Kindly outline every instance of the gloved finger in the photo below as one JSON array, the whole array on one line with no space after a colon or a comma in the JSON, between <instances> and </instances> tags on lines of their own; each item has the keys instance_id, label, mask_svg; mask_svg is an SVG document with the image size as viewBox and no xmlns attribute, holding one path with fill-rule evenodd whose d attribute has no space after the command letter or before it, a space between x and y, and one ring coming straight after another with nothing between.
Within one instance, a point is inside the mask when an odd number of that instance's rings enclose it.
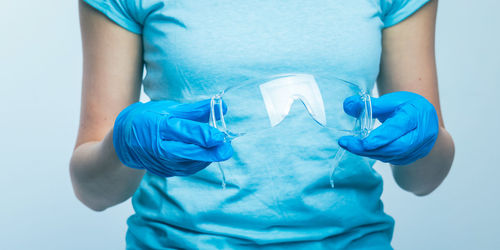
<instances>
[{"instance_id":1,"label":"gloved finger","mask_svg":"<svg viewBox=\"0 0 500 250\"><path fill-rule=\"evenodd\" d=\"M416 152L411 152L413 153L410 153L406 156L399 155L383 156L373 156L370 158L376 159L383 162L389 163L393 165L407 165L414 162L422 157L420 153Z\"/></svg>"},{"instance_id":2,"label":"gloved finger","mask_svg":"<svg viewBox=\"0 0 500 250\"><path fill-rule=\"evenodd\" d=\"M378 98L372 97L370 98L372 111L372 116L379 119L382 122L394 112L402 102L397 100L396 96L390 94L386 94ZM351 116L358 118L361 114L365 108L365 102L360 95L355 95L345 99L343 105L344 111Z\"/></svg>"},{"instance_id":3,"label":"gloved finger","mask_svg":"<svg viewBox=\"0 0 500 250\"><path fill-rule=\"evenodd\" d=\"M408 109L403 106L395 115L387 119L384 123L374 130L370 132L369 136L363 139L362 143L363 147L367 150L374 150L381 147L391 143L401 137L417 128L417 120ZM410 140L408 143L412 143Z\"/></svg>"},{"instance_id":4,"label":"gloved finger","mask_svg":"<svg viewBox=\"0 0 500 250\"><path fill-rule=\"evenodd\" d=\"M400 157L401 158L391 162L391 163L395 165L406 165L414 162L415 161L424 157L430 152L435 142L434 140L430 139L425 142L417 147L413 148L409 151Z\"/></svg>"},{"instance_id":5,"label":"gloved finger","mask_svg":"<svg viewBox=\"0 0 500 250\"><path fill-rule=\"evenodd\" d=\"M172 108L171 113L174 116L180 118L187 119L200 122L208 122L209 120L211 108L211 101L212 100L208 99L193 103L179 104ZM216 119L220 119L219 111L219 107L217 104L214 108ZM223 114L227 113L227 105L222 101Z\"/></svg>"},{"instance_id":6,"label":"gloved finger","mask_svg":"<svg viewBox=\"0 0 500 250\"><path fill-rule=\"evenodd\" d=\"M157 169L153 168L147 171L165 173L170 173L170 176L184 176L191 175L205 168L211 164L210 162L187 160L184 159L184 161L176 162L169 161L165 161L159 166L157 166Z\"/></svg>"},{"instance_id":7,"label":"gloved finger","mask_svg":"<svg viewBox=\"0 0 500 250\"><path fill-rule=\"evenodd\" d=\"M193 144L189 144L177 141L160 141L160 157L165 158L163 159L178 161L178 159L185 159L197 161L212 162L224 161L228 159L232 156L233 152L232 147L230 143L224 143L220 145L210 148L206 148Z\"/></svg>"},{"instance_id":8,"label":"gloved finger","mask_svg":"<svg viewBox=\"0 0 500 250\"><path fill-rule=\"evenodd\" d=\"M383 123L387 118L391 116L393 112L397 110L398 108L409 100L413 99L415 94L410 92L402 91L390 93L383 95L378 98L371 98L372 104L372 113L373 117L378 119Z\"/></svg>"},{"instance_id":9,"label":"gloved finger","mask_svg":"<svg viewBox=\"0 0 500 250\"><path fill-rule=\"evenodd\" d=\"M365 149L363 148L361 140L357 137L353 136L344 136L340 138L339 137L338 143L341 147L347 150L352 153L357 154L359 155L364 154Z\"/></svg>"},{"instance_id":10,"label":"gloved finger","mask_svg":"<svg viewBox=\"0 0 500 250\"><path fill-rule=\"evenodd\" d=\"M402 163L408 164L412 162L416 159L421 158L420 149L426 146L428 142L423 145L414 144L416 135L418 134L414 131L413 131L401 137L389 144L374 150L359 150L354 153L363 156L372 158L383 162L387 162L393 164L399 163L398 166ZM362 140L360 140L362 145Z\"/></svg>"},{"instance_id":11,"label":"gloved finger","mask_svg":"<svg viewBox=\"0 0 500 250\"><path fill-rule=\"evenodd\" d=\"M387 162L393 165L397 165L398 166L402 165L406 165L410 164L419 159L418 157L414 156L407 158L402 158L389 161Z\"/></svg>"},{"instance_id":12,"label":"gloved finger","mask_svg":"<svg viewBox=\"0 0 500 250\"><path fill-rule=\"evenodd\" d=\"M389 93L378 98L371 98L372 111L372 115L373 117L378 119L382 122L383 122L398 108L399 104L394 99L393 97L392 99Z\"/></svg>"},{"instance_id":13,"label":"gloved finger","mask_svg":"<svg viewBox=\"0 0 500 250\"><path fill-rule=\"evenodd\" d=\"M347 114L356 118L360 116L361 112L363 111L364 105L360 95L355 95L349 97L344 100L343 105L344 110Z\"/></svg>"},{"instance_id":14,"label":"gloved finger","mask_svg":"<svg viewBox=\"0 0 500 250\"><path fill-rule=\"evenodd\" d=\"M186 170L181 173L178 173L177 177L178 176L185 176L194 174L202 170L207 167L212 163L210 162L194 161L186 167Z\"/></svg>"},{"instance_id":15,"label":"gloved finger","mask_svg":"<svg viewBox=\"0 0 500 250\"><path fill-rule=\"evenodd\" d=\"M169 169L162 167L164 166L158 165L148 165L146 168L147 171L158 176L163 177L169 177L174 176L173 172Z\"/></svg>"},{"instance_id":16,"label":"gloved finger","mask_svg":"<svg viewBox=\"0 0 500 250\"><path fill-rule=\"evenodd\" d=\"M386 94L378 98L372 97L369 99L371 100L372 114L374 118L385 118L391 114L401 103L401 101L397 101L395 96L390 94ZM362 96L358 95L354 95L345 99L343 104L344 110L346 113L354 117L359 117L365 107L365 101L363 101Z\"/></svg>"},{"instance_id":17,"label":"gloved finger","mask_svg":"<svg viewBox=\"0 0 500 250\"><path fill-rule=\"evenodd\" d=\"M380 155L376 153L370 151L366 151L363 147L360 139L356 137L352 136L344 136L346 137L341 137L338 142L341 147L352 153L360 156L367 157L377 160L385 162L392 160L393 156L390 156Z\"/></svg>"},{"instance_id":18,"label":"gloved finger","mask_svg":"<svg viewBox=\"0 0 500 250\"><path fill-rule=\"evenodd\" d=\"M362 156L368 157L379 160L384 160L386 157L370 151L365 150L362 145L362 141L360 138L353 136L342 136L338 141L339 145L343 148L352 153L357 155Z\"/></svg>"},{"instance_id":19,"label":"gloved finger","mask_svg":"<svg viewBox=\"0 0 500 250\"><path fill-rule=\"evenodd\" d=\"M208 148L223 144L225 140L225 135L221 132L215 128L208 125L208 124L190 120L178 118L170 116L163 116L160 122L160 126L159 130L160 134L160 138L164 140L184 142L184 143L193 144L203 147Z\"/></svg>"},{"instance_id":20,"label":"gloved finger","mask_svg":"<svg viewBox=\"0 0 500 250\"><path fill-rule=\"evenodd\" d=\"M417 135L416 131L412 131L408 133L385 145L372 150L368 150L363 146L365 150L364 156L375 157L382 159L385 162L396 159L408 157L413 152L420 146L415 143ZM364 140L362 140L362 144L364 144Z\"/></svg>"}]
</instances>

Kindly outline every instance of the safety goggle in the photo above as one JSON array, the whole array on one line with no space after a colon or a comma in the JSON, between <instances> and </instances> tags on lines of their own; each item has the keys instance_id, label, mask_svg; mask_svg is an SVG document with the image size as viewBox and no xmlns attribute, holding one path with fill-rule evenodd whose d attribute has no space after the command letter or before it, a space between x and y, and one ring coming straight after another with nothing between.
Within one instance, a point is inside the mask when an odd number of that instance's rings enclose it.
<instances>
[{"instance_id":1,"label":"safety goggle","mask_svg":"<svg viewBox=\"0 0 500 250\"><path fill-rule=\"evenodd\" d=\"M297 102L301 103L305 110L319 126L332 130L339 135L353 135L364 139L373 128L374 124L372 114L371 99L369 93L354 83L335 77L323 77L305 73L291 73L251 79L225 89L211 97L211 108L209 124L225 134L227 140L234 140L247 134L254 133L269 129L277 129L284 120L289 118L292 105ZM363 110L357 119L345 119L347 115L342 111L342 100L354 94L358 94L364 103ZM330 165L330 184L334 188L334 170L344 156L345 150L341 147L336 153ZM224 188L226 182L222 164L217 162L222 178L222 187ZM354 124L349 121L354 120Z\"/></svg>"}]
</instances>

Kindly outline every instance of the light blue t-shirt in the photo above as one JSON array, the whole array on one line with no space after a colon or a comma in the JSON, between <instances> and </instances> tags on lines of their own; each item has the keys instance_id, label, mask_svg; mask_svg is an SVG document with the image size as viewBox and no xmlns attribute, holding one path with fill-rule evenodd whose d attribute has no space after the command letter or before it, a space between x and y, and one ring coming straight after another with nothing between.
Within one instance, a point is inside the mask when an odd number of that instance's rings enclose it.
<instances>
[{"instance_id":1,"label":"light blue t-shirt","mask_svg":"<svg viewBox=\"0 0 500 250\"><path fill-rule=\"evenodd\" d=\"M384 212L380 196L382 192L382 177L372 168L374 161L348 153L335 171L335 189L331 188L329 182L329 164L339 147L336 142L338 135L320 127L294 104L291 112L295 117L294 122L284 122L280 127L239 138L232 143L235 151L234 157L223 164L227 179L227 190L220 190L220 173L214 164L191 176L162 178L147 173L132 200L135 212L127 222L129 227L126 238L128 249L161 249L168 248L211 249L280 248L343 249L348 248L391 249L394 220ZM335 76L357 83L367 90L371 90L379 72L382 30L399 23L430 0L322 0L316 1L234 0L84 0L124 28L143 37L144 61L147 73L143 83L145 93L153 100L171 99L181 102L187 102L211 95L246 78L293 72L311 73L326 78ZM341 101L346 97L330 93L322 98L338 99L339 107L333 107L342 113ZM338 124L349 124L353 119L344 114Z\"/></svg>"}]
</instances>

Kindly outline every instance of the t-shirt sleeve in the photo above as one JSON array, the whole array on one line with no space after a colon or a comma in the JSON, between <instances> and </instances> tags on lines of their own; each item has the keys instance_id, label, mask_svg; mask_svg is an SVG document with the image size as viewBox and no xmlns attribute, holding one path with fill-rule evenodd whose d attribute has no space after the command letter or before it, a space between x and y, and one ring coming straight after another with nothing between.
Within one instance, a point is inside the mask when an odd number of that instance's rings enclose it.
<instances>
[{"instance_id":1,"label":"t-shirt sleeve","mask_svg":"<svg viewBox=\"0 0 500 250\"><path fill-rule=\"evenodd\" d=\"M382 19L384 24L384 28L387 28L397 24L413 14L428 2L431 0L383 0L381 8L383 16Z\"/></svg>"},{"instance_id":2,"label":"t-shirt sleeve","mask_svg":"<svg viewBox=\"0 0 500 250\"><path fill-rule=\"evenodd\" d=\"M132 5L128 4L127 0L82 0L99 11L105 15L114 22L124 28L131 32L138 34L142 34L142 25L135 20L132 14L134 12Z\"/></svg>"}]
</instances>

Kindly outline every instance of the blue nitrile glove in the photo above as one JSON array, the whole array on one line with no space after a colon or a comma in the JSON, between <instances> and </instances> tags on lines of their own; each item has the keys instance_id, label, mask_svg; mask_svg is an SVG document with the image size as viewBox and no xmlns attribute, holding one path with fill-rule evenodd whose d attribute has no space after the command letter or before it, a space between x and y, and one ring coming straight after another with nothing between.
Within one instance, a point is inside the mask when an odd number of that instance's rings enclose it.
<instances>
[{"instance_id":1,"label":"blue nitrile glove","mask_svg":"<svg viewBox=\"0 0 500 250\"><path fill-rule=\"evenodd\" d=\"M439 127L437 114L433 105L422 96L411 92L395 92L384 95L379 98L372 98L373 117L382 122L382 125L372 131L369 136L363 139L352 136L345 136L340 138L338 142L340 146L355 154L368 157L396 165L407 165L427 155L431 150L437 138ZM344 101L344 109L346 113L357 118L361 112L364 105L359 96L351 96Z\"/></svg>"},{"instance_id":2,"label":"blue nitrile glove","mask_svg":"<svg viewBox=\"0 0 500 250\"><path fill-rule=\"evenodd\" d=\"M225 135L215 128L208 125L210 110L210 99L200 102L189 104L182 104L172 101L152 101L145 103L138 102L131 105L122 111L115 120L113 135L113 143L120 161L128 167L143 169L162 177L177 176L184 176L196 173L208 166L212 162L228 160L233 152L230 143L225 141Z\"/></svg>"}]
</instances>

